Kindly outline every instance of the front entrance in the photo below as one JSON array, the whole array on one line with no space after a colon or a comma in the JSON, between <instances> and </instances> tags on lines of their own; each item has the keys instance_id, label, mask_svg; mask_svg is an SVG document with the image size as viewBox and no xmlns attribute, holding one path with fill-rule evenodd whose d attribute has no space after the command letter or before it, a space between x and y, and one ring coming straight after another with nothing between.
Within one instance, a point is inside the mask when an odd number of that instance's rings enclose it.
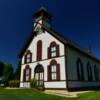
<instances>
[{"instance_id":1,"label":"front entrance","mask_svg":"<svg viewBox=\"0 0 100 100\"><path fill-rule=\"evenodd\" d=\"M40 65L37 65L34 72L35 74L34 73L34 78L35 78L38 89L42 89L43 91L44 87L44 71L43 66L39 64Z\"/></svg>"}]
</instances>

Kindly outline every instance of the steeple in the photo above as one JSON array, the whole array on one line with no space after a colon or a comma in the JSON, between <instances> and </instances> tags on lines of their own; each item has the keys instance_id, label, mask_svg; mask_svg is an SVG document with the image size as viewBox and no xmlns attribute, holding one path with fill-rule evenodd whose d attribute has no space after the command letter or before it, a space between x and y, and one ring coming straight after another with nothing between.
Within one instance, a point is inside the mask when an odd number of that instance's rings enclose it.
<instances>
[{"instance_id":1,"label":"steeple","mask_svg":"<svg viewBox=\"0 0 100 100\"><path fill-rule=\"evenodd\" d=\"M52 15L48 12L46 8L42 7L33 15L34 19L34 23L33 27L35 27L37 25L38 26L42 26L47 28L51 28L51 21Z\"/></svg>"}]
</instances>

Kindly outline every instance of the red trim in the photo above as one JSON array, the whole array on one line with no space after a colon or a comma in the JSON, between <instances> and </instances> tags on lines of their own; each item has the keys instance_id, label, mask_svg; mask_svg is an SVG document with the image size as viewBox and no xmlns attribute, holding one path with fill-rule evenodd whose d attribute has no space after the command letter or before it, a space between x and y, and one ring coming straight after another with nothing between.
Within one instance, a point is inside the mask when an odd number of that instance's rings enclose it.
<instances>
[{"instance_id":1,"label":"red trim","mask_svg":"<svg viewBox=\"0 0 100 100\"><path fill-rule=\"evenodd\" d=\"M32 61L32 52L29 50L28 50L25 55L24 58L24 63L29 63L33 62ZM28 62L27 61L27 55L30 55L30 61Z\"/></svg>"},{"instance_id":2,"label":"red trim","mask_svg":"<svg viewBox=\"0 0 100 100\"><path fill-rule=\"evenodd\" d=\"M32 61L32 53L30 53L30 64Z\"/></svg>"},{"instance_id":3,"label":"red trim","mask_svg":"<svg viewBox=\"0 0 100 100\"><path fill-rule=\"evenodd\" d=\"M48 71L48 81L52 80L51 79L51 77L50 72L51 74L50 64L47 69Z\"/></svg>"},{"instance_id":4,"label":"red trim","mask_svg":"<svg viewBox=\"0 0 100 100\"><path fill-rule=\"evenodd\" d=\"M23 69L23 80L25 83L25 77L26 73L25 69Z\"/></svg>"},{"instance_id":5,"label":"red trim","mask_svg":"<svg viewBox=\"0 0 100 100\"><path fill-rule=\"evenodd\" d=\"M57 80L60 80L60 64L57 64Z\"/></svg>"},{"instance_id":6,"label":"red trim","mask_svg":"<svg viewBox=\"0 0 100 100\"><path fill-rule=\"evenodd\" d=\"M54 58L50 63L50 66L49 64L47 69L48 71L48 76L47 74L48 78L48 81L54 81L52 80L51 79L51 65L56 65L56 71L57 69L56 76L56 80L59 81L60 79L60 64L57 64L57 62Z\"/></svg>"},{"instance_id":7,"label":"red trim","mask_svg":"<svg viewBox=\"0 0 100 100\"><path fill-rule=\"evenodd\" d=\"M48 55L47 53L48 56L48 60L50 57L50 47L48 47L48 53L47 51Z\"/></svg>"},{"instance_id":8,"label":"red trim","mask_svg":"<svg viewBox=\"0 0 100 100\"><path fill-rule=\"evenodd\" d=\"M29 68L29 80L31 80L31 68Z\"/></svg>"},{"instance_id":9,"label":"red trim","mask_svg":"<svg viewBox=\"0 0 100 100\"><path fill-rule=\"evenodd\" d=\"M57 62L54 58L52 61L51 59L50 65L54 64L57 65Z\"/></svg>"},{"instance_id":10,"label":"red trim","mask_svg":"<svg viewBox=\"0 0 100 100\"><path fill-rule=\"evenodd\" d=\"M57 58L60 54L59 45L55 43L57 42L54 41L52 42L51 42L49 47L48 48L48 58L52 58L51 55L51 49L52 47L56 47L56 56Z\"/></svg>"},{"instance_id":11,"label":"red trim","mask_svg":"<svg viewBox=\"0 0 100 100\"><path fill-rule=\"evenodd\" d=\"M57 48L56 55L57 56L61 55L58 53L60 53L59 46L60 45L56 45L56 50Z\"/></svg>"},{"instance_id":12,"label":"red trim","mask_svg":"<svg viewBox=\"0 0 100 100\"><path fill-rule=\"evenodd\" d=\"M42 58L42 40L39 40L37 43L37 61L40 61Z\"/></svg>"},{"instance_id":13,"label":"red trim","mask_svg":"<svg viewBox=\"0 0 100 100\"><path fill-rule=\"evenodd\" d=\"M54 40L52 43L51 41L50 47L56 46L56 42Z\"/></svg>"}]
</instances>

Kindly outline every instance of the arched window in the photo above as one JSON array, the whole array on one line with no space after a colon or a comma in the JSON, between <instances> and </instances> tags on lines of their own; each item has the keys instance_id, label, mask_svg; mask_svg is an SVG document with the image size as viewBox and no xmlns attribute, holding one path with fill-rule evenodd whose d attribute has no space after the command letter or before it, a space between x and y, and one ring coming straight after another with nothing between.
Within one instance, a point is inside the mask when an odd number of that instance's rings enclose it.
<instances>
[{"instance_id":1,"label":"arched window","mask_svg":"<svg viewBox=\"0 0 100 100\"><path fill-rule=\"evenodd\" d=\"M37 61L40 61L42 58L42 41L40 39L37 43Z\"/></svg>"},{"instance_id":2,"label":"arched window","mask_svg":"<svg viewBox=\"0 0 100 100\"><path fill-rule=\"evenodd\" d=\"M98 70L96 65L94 65L94 73L95 81L98 81L99 79L99 75Z\"/></svg>"},{"instance_id":3,"label":"arched window","mask_svg":"<svg viewBox=\"0 0 100 100\"><path fill-rule=\"evenodd\" d=\"M83 65L80 59L78 59L76 63L77 67L77 76L79 81L83 81L84 80L84 76Z\"/></svg>"},{"instance_id":4,"label":"arched window","mask_svg":"<svg viewBox=\"0 0 100 100\"><path fill-rule=\"evenodd\" d=\"M25 55L24 59L24 63L31 63L32 61L32 54L30 50L28 50Z\"/></svg>"},{"instance_id":5,"label":"arched window","mask_svg":"<svg viewBox=\"0 0 100 100\"><path fill-rule=\"evenodd\" d=\"M29 65L26 65L25 69L23 71L23 81L26 82L31 80L31 67L30 69Z\"/></svg>"},{"instance_id":6,"label":"arched window","mask_svg":"<svg viewBox=\"0 0 100 100\"><path fill-rule=\"evenodd\" d=\"M52 60L50 63L50 65L48 67L48 81L59 81L60 79L60 64L57 63L56 60Z\"/></svg>"},{"instance_id":7,"label":"arched window","mask_svg":"<svg viewBox=\"0 0 100 100\"><path fill-rule=\"evenodd\" d=\"M87 69L88 81L92 81L93 80L92 73L91 66L88 62L87 67Z\"/></svg>"},{"instance_id":8,"label":"arched window","mask_svg":"<svg viewBox=\"0 0 100 100\"><path fill-rule=\"evenodd\" d=\"M59 56L59 45L55 43L57 42L52 41L54 42L51 42L50 46L48 48L48 58L51 58Z\"/></svg>"}]
</instances>

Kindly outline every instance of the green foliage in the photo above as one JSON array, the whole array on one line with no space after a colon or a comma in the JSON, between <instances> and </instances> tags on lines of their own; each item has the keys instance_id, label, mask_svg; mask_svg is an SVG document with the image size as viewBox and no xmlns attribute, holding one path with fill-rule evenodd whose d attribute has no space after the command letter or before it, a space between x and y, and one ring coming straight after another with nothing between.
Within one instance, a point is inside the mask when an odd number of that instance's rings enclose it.
<instances>
[{"instance_id":1,"label":"green foliage","mask_svg":"<svg viewBox=\"0 0 100 100\"><path fill-rule=\"evenodd\" d=\"M13 75L14 77L13 72L13 66L10 64L6 64L4 69L3 78L4 83L5 81L5 86L8 86L9 85L8 82L13 79Z\"/></svg>"},{"instance_id":2,"label":"green foliage","mask_svg":"<svg viewBox=\"0 0 100 100\"><path fill-rule=\"evenodd\" d=\"M10 80L9 83L9 87L19 87L20 81L18 80Z\"/></svg>"},{"instance_id":3,"label":"green foliage","mask_svg":"<svg viewBox=\"0 0 100 100\"><path fill-rule=\"evenodd\" d=\"M3 62L0 61L0 77L4 76L3 75L4 67L5 66Z\"/></svg>"},{"instance_id":4,"label":"green foliage","mask_svg":"<svg viewBox=\"0 0 100 100\"><path fill-rule=\"evenodd\" d=\"M33 88L37 88L36 80L34 79L32 79L30 83L32 89Z\"/></svg>"},{"instance_id":5,"label":"green foliage","mask_svg":"<svg viewBox=\"0 0 100 100\"><path fill-rule=\"evenodd\" d=\"M14 78L17 80L20 80L20 76L21 66L21 61L19 59L18 64L16 70L14 74Z\"/></svg>"}]
</instances>

